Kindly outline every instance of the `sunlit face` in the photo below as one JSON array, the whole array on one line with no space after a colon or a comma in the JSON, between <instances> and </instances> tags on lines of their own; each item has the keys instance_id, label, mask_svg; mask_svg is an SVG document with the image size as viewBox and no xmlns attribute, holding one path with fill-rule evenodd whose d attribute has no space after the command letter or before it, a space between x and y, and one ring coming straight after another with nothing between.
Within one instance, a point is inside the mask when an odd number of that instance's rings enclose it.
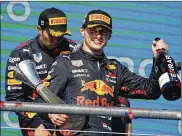
<instances>
[{"instance_id":1,"label":"sunlit face","mask_svg":"<svg viewBox=\"0 0 182 136\"><path fill-rule=\"evenodd\" d=\"M95 26L97 27L90 28L86 28L84 31L84 43L87 47L88 48L92 51L90 52L98 52L102 51L102 49L106 46L107 42L110 38L111 34L111 31L107 28L103 26Z\"/></svg>"},{"instance_id":2,"label":"sunlit face","mask_svg":"<svg viewBox=\"0 0 182 136\"><path fill-rule=\"evenodd\" d=\"M56 37L52 36L49 34L49 30L45 29L41 29L40 32L38 29L39 33L39 38L43 45L47 48L51 50L56 49L54 48L58 47L64 36Z\"/></svg>"}]
</instances>

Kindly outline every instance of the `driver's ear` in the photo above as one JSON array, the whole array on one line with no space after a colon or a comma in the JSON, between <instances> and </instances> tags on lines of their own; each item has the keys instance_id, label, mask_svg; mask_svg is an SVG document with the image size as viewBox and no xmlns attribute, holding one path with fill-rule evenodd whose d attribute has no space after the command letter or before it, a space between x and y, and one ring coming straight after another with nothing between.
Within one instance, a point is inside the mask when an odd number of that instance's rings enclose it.
<instances>
[{"instance_id":1,"label":"driver's ear","mask_svg":"<svg viewBox=\"0 0 182 136\"><path fill-rule=\"evenodd\" d=\"M80 32L83 37L84 37L84 30L86 30L82 27L80 27Z\"/></svg>"},{"instance_id":2,"label":"driver's ear","mask_svg":"<svg viewBox=\"0 0 182 136\"><path fill-rule=\"evenodd\" d=\"M38 25L37 28L38 34L41 35L42 35L42 31L43 31L41 27Z\"/></svg>"}]
</instances>

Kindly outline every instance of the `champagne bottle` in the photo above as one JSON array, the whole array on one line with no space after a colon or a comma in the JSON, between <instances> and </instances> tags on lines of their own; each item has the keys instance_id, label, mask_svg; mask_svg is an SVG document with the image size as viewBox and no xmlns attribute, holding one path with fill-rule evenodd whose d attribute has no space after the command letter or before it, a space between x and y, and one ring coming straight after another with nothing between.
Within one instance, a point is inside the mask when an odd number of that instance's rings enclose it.
<instances>
[{"instance_id":1,"label":"champagne bottle","mask_svg":"<svg viewBox=\"0 0 182 136\"><path fill-rule=\"evenodd\" d=\"M165 49L159 49L156 57L156 71L159 78L159 82L160 88L162 92L163 97L167 100L172 101L179 99L181 96L181 82L175 62L171 56L165 50ZM155 38L156 41L160 40L160 38Z\"/></svg>"}]
</instances>

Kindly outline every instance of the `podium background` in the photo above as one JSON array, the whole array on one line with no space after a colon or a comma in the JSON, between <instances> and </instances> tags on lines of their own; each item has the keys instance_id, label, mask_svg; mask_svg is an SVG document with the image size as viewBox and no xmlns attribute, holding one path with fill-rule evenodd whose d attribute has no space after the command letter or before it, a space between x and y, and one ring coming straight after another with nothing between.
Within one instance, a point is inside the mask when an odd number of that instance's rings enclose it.
<instances>
[{"instance_id":1,"label":"podium background","mask_svg":"<svg viewBox=\"0 0 182 136\"><path fill-rule=\"evenodd\" d=\"M92 9L101 9L109 13L113 18L113 32L112 37L104 51L108 57L116 58L131 70L143 76L149 76L151 68L152 59L151 42L156 37L160 37L166 41L169 46L170 53L175 61L181 61L181 25L180 20L181 16L180 12L181 4L180 2L1 2L1 100L5 100L4 76L6 64L8 57L13 48L14 48L22 42L36 36L37 34L36 26L40 12L46 8L53 7L59 8L65 12L68 18L68 28L72 31L72 36L68 37L80 43L82 38L79 32L79 28L83 21L84 16ZM157 134L173 135L177 136L180 135L178 128L180 121L143 119L133 119L133 133L148 134L158 135ZM149 100L148 101L142 100L134 100L130 99L131 103L131 107L138 108L174 109L181 109L181 99L176 101L171 102L166 100L161 96L157 101ZM1 127L18 127L17 118L15 114L11 112L1 112ZM21 136L20 130L16 129L1 129L1 136Z\"/></svg>"}]
</instances>

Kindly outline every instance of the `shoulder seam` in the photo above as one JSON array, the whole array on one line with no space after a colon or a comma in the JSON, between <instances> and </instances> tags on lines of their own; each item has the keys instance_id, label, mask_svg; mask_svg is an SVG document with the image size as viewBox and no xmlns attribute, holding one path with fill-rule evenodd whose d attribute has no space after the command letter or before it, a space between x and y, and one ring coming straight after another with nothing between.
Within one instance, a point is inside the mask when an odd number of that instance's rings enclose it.
<instances>
[{"instance_id":1,"label":"shoulder seam","mask_svg":"<svg viewBox=\"0 0 182 136\"><path fill-rule=\"evenodd\" d=\"M22 49L22 48L27 46L31 44L30 43L34 42L33 41L32 39L30 40L28 40L19 44L15 49L15 50Z\"/></svg>"}]
</instances>

